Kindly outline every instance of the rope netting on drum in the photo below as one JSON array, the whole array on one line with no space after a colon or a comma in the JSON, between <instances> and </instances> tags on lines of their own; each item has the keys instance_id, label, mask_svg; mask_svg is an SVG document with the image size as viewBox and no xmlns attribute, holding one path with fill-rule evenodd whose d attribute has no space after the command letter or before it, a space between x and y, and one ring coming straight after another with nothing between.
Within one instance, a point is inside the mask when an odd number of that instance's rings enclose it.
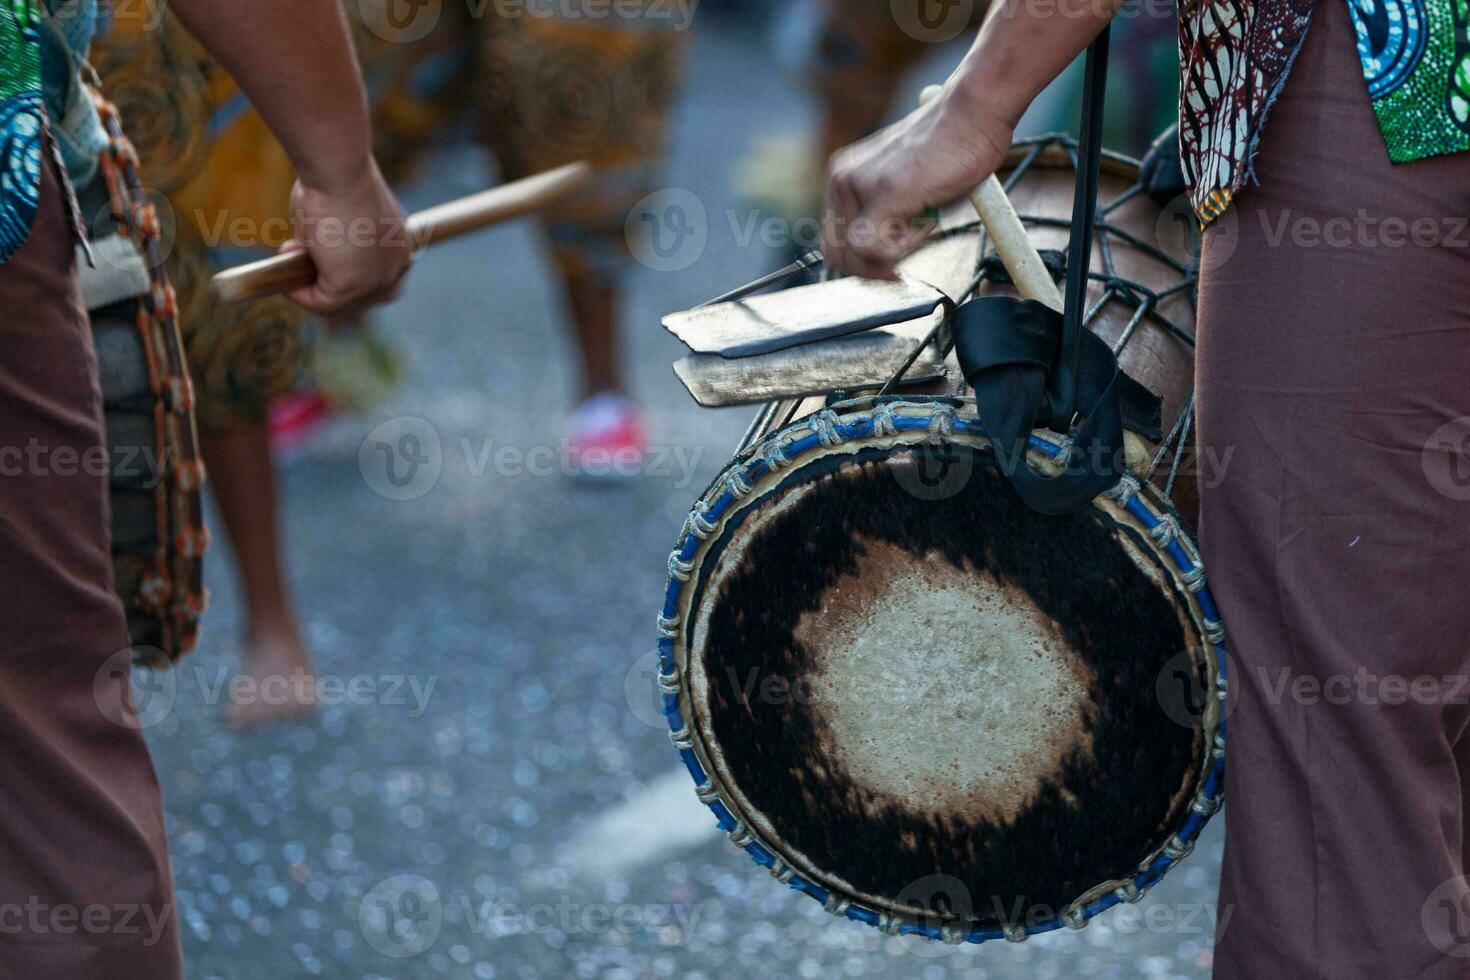
<instances>
[{"instance_id":1,"label":"rope netting on drum","mask_svg":"<svg viewBox=\"0 0 1470 980\"><path fill-rule=\"evenodd\" d=\"M1087 279L1102 285L1102 292L1084 313L1083 324L1091 330L1109 303L1122 303L1134 309L1121 334L1111 345L1114 355L1120 357L1142 323L1150 321L1193 350L1194 334L1173 321L1159 309L1167 300L1183 295L1193 311L1196 303L1197 270L1194 264L1182 262L1155 244L1145 241L1110 218L1148 190L1136 180L1127 190L1108 200L1099 200L1095 225L1095 260ZM936 231L929 240L936 242L972 234L980 236L973 278L950 309L978 296L985 282L1010 284L1011 280L998 254L990 247L988 233L979 219ZM1193 425L1195 399L1192 392L1172 421L1144 476L1152 482L1166 461L1170 470L1162 488L1171 495L1182 465ZM1017 141L1015 148L1026 148L1023 156L1001 183L1009 196L1045 154L1058 148L1065 152L1075 172L1080 165L1075 139L1059 133ZM1119 241L1179 274L1180 280L1162 289L1154 289L1120 275L1115 250ZM911 355L880 390L881 396L893 393L926 348L941 344L948 335L947 317L917 344ZM1018 211L1019 218L1029 227L1070 229L1071 219ZM1066 251L1047 249L1039 252L1055 281L1066 279ZM1105 158L1136 171L1136 160L1104 151Z\"/></svg>"}]
</instances>

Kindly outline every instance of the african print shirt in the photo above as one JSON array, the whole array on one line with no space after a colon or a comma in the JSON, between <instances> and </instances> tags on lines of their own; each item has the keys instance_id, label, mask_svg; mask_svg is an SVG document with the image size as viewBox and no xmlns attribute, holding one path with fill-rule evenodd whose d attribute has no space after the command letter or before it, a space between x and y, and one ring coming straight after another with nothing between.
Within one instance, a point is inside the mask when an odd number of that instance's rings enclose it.
<instances>
[{"instance_id":1,"label":"african print shirt","mask_svg":"<svg viewBox=\"0 0 1470 980\"><path fill-rule=\"evenodd\" d=\"M1253 160L1264 121L1305 38L1314 0L1180 0L1181 153L1192 204L1204 225L1218 217L1253 174ZM1391 160L1396 164L1470 148L1470 0L1323 0L1350 3L1366 82Z\"/></svg>"},{"instance_id":2,"label":"african print shirt","mask_svg":"<svg viewBox=\"0 0 1470 980\"><path fill-rule=\"evenodd\" d=\"M32 0L0 0L0 263L9 258L26 239L38 208L43 141L44 111L42 105L38 21Z\"/></svg>"},{"instance_id":3,"label":"african print shirt","mask_svg":"<svg viewBox=\"0 0 1470 980\"><path fill-rule=\"evenodd\" d=\"M1470 0L1349 0L1368 90L1392 162L1404 162L1470 148Z\"/></svg>"}]
</instances>

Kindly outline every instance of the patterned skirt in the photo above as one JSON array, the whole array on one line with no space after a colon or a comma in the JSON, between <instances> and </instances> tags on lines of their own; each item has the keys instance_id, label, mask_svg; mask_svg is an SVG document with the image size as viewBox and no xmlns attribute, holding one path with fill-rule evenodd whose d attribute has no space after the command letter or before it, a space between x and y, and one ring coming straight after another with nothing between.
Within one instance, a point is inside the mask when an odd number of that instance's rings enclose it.
<instances>
[{"instance_id":1,"label":"patterned skirt","mask_svg":"<svg viewBox=\"0 0 1470 980\"><path fill-rule=\"evenodd\" d=\"M467 5L444 4L441 16L423 36L406 36L388 16L390 0L355 0L344 4L354 31L373 110L377 156L390 181L408 177L432 141L466 119L495 154L507 180L586 157L602 168L591 188L544 214L558 263L567 276L615 277L627 262L623 227L627 211L649 191L664 149L667 118L686 34L654 20L495 15L470 20ZM179 295L185 343L198 390L200 424L208 430L263 418L271 402L296 386L309 366L308 317L283 298L240 306L221 306L210 297L207 280L218 268L249 258L251 250L273 250L289 236L288 205L294 174L288 157L238 87L169 14L145 13L149 5L123 5L93 49L93 61L137 148L150 186L167 202L163 218L173 233L169 269Z\"/></svg>"}]
</instances>

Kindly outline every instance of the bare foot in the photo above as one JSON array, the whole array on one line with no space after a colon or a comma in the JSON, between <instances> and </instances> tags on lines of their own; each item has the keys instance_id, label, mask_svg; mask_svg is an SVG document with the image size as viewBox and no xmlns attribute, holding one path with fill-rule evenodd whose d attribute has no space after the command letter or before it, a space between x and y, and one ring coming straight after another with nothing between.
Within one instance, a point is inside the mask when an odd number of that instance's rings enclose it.
<instances>
[{"instance_id":1,"label":"bare foot","mask_svg":"<svg viewBox=\"0 0 1470 980\"><path fill-rule=\"evenodd\" d=\"M303 719L314 714L316 707L316 686L311 661L298 635L293 632L285 636L256 637L245 641L245 658L240 675L230 687L230 702L223 713L226 724L238 730L250 730Z\"/></svg>"}]
</instances>

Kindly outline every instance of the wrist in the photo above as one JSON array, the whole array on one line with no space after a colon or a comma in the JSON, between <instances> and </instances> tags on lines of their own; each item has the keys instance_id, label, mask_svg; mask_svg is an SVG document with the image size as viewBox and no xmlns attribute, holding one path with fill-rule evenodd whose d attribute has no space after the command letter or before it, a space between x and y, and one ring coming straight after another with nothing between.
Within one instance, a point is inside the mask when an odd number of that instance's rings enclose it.
<instances>
[{"instance_id":1,"label":"wrist","mask_svg":"<svg viewBox=\"0 0 1470 980\"><path fill-rule=\"evenodd\" d=\"M339 198L354 197L375 186L379 180L376 162L370 152L365 151L348 157L311 161L297 165L297 177L304 192Z\"/></svg>"},{"instance_id":2,"label":"wrist","mask_svg":"<svg viewBox=\"0 0 1470 980\"><path fill-rule=\"evenodd\" d=\"M995 62L989 62L973 71L958 72L946 93L952 111L966 120L971 127L979 127L989 135L1004 137L1007 143L1031 101Z\"/></svg>"}]
</instances>

